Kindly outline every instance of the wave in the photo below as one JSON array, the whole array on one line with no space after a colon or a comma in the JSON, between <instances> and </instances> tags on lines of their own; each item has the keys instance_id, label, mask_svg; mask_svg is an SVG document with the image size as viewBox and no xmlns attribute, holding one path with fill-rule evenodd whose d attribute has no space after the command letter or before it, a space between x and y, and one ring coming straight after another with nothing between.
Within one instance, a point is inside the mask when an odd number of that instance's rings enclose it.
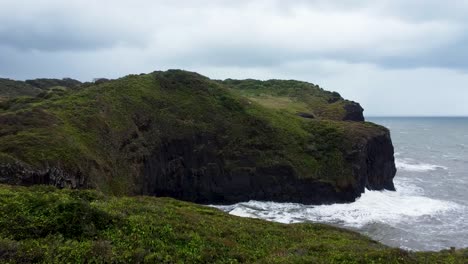
<instances>
[{"instance_id":1,"label":"wave","mask_svg":"<svg viewBox=\"0 0 468 264\"><path fill-rule=\"evenodd\" d=\"M448 168L444 166L432 164L416 162L408 159L396 159L395 162L397 169L405 171L418 172L423 172L434 171L439 169L448 170Z\"/></svg>"},{"instance_id":2,"label":"wave","mask_svg":"<svg viewBox=\"0 0 468 264\"><path fill-rule=\"evenodd\" d=\"M391 225L403 221L415 221L421 217L433 216L462 208L463 206L453 202L434 199L426 197L420 195L420 189L416 187L401 186L397 185L397 191L366 191L356 202L347 204L340 204L313 206L294 203L281 203L252 201L225 206L213 206L234 215L244 217L259 218L271 221L286 223L309 222L322 222L341 225L349 227L360 228L369 223L382 223Z\"/></svg>"}]
</instances>

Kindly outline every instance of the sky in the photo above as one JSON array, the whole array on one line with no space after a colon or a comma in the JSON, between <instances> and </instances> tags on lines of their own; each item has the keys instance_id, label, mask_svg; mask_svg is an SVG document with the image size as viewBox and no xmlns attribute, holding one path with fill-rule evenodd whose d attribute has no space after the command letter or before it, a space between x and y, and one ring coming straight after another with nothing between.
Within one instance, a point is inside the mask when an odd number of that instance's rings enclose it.
<instances>
[{"instance_id":1,"label":"sky","mask_svg":"<svg viewBox=\"0 0 468 264\"><path fill-rule=\"evenodd\" d=\"M181 69L197 72L211 78L294 79L315 83L327 90L337 91L345 98L359 102L364 107L366 116L429 116L468 115L468 1L462 0L340 0L160 0L66 0L0 0L0 77L24 80L42 77L59 78L68 77L86 81L96 78L115 78L134 73L148 73L156 70Z\"/></svg>"}]
</instances>

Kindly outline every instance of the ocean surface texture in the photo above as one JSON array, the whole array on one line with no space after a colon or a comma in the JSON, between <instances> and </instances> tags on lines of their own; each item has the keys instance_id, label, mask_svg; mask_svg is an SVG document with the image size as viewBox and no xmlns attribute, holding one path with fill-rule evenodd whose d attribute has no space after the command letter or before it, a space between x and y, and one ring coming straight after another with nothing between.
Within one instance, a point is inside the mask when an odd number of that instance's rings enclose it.
<instances>
[{"instance_id":1,"label":"ocean surface texture","mask_svg":"<svg viewBox=\"0 0 468 264\"><path fill-rule=\"evenodd\" d=\"M253 201L217 207L234 215L259 218L283 223L314 222L326 223L355 230L385 244L412 250L437 250L453 247L468 247L468 118L368 118L368 120L390 128L395 150L395 159L398 172L394 180L397 191L366 191L355 203L314 206L290 203L278 203Z\"/></svg>"}]
</instances>

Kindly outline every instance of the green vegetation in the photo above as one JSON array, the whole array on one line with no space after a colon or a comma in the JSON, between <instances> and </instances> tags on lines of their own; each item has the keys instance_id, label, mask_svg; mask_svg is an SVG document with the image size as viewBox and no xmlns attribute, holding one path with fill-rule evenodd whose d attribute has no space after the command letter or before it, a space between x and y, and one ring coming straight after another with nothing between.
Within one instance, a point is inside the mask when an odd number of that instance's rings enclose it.
<instances>
[{"instance_id":1,"label":"green vegetation","mask_svg":"<svg viewBox=\"0 0 468 264\"><path fill-rule=\"evenodd\" d=\"M119 198L106 196L96 191L84 190L60 190L47 186L19 187L0 185L0 262L5 263L152 263L355 263L465 263L468 256L468 250L450 250L439 252L410 252L385 246L356 233L320 224L293 224L289 225L231 216L212 208L179 201L170 198L136 197Z\"/></svg>"},{"instance_id":2,"label":"green vegetation","mask_svg":"<svg viewBox=\"0 0 468 264\"><path fill-rule=\"evenodd\" d=\"M298 176L333 183L340 189L354 184L350 166L345 157L353 142L358 139L386 132L383 128L360 123L349 125L341 120L343 107L347 103L336 93L327 92L315 85L294 81L213 81L199 74L176 70L139 75L131 75L115 80L107 80L79 86L72 80L37 79L26 83L47 89L34 97L17 97L0 102L0 157L8 157L28 168L42 169L54 166L71 173L80 172L87 177L88 185L112 194L131 194L136 192L138 177L142 169L142 159L161 148L163 142L211 134L220 145L214 152L225 161L227 171L250 166L251 170L279 165L292 167ZM295 113L304 110L321 118L313 119L300 118Z\"/></svg>"},{"instance_id":3,"label":"green vegetation","mask_svg":"<svg viewBox=\"0 0 468 264\"><path fill-rule=\"evenodd\" d=\"M284 109L294 114L300 112L310 113L317 117L324 119L337 120L343 120L345 113L344 107L348 102L341 97L338 93L326 91L314 84L292 80L274 80L262 81L249 79L247 80L236 80L228 79L221 82L225 85L240 93L242 95L268 108L277 109Z\"/></svg>"},{"instance_id":4,"label":"green vegetation","mask_svg":"<svg viewBox=\"0 0 468 264\"><path fill-rule=\"evenodd\" d=\"M32 86L42 89L47 89L53 87L60 86L70 88L76 88L82 84L80 81L69 78L57 79L53 79L41 78L39 79L27 80L24 82Z\"/></svg>"},{"instance_id":5,"label":"green vegetation","mask_svg":"<svg viewBox=\"0 0 468 264\"><path fill-rule=\"evenodd\" d=\"M28 84L24 82L11 80L9 79L0 78L0 100L2 97L5 98L21 96L34 96L40 93L41 89L38 88Z\"/></svg>"},{"instance_id":6,"label":"green vegetation","mask_svg":"<svg viewBox=\"0 0 468 264\"><path fill-rule=\"evenodd\" d=\"M6 99L11 98L22 96L36 96L42 93L53 89L57 87L66 88L64 89L73 88L77 88L83 84L76 80L68 78L60 79L37 79L22 81L18 81L2 78L0 78L0 102Z\"/></svg>"}]
</instances>

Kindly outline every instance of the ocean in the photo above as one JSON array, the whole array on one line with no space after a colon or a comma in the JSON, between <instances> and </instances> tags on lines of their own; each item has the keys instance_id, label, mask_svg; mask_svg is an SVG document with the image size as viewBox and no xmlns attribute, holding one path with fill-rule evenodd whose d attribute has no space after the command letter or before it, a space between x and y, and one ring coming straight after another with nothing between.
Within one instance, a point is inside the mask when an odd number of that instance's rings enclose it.
<instances>
[{"instance_id":1,"label":"ocean","mask_svg":"<svg viewBox=\"0 0 468 264\"><path fill-rule=\"evenodd\" d=\"M253 201L216 207L236 216L251 217L284 223L313 222L325 223L357 231L385 244L409 250L439 250L451 247L461 248L468 247L468 117L374 117L367 120L385 126L390 129L395 151L395 159L397 171L394 181L397 191L366 191L356 202L348 204L339 204L315 206L292 203L281 203Z\"/></svg>"}]
</instances>

